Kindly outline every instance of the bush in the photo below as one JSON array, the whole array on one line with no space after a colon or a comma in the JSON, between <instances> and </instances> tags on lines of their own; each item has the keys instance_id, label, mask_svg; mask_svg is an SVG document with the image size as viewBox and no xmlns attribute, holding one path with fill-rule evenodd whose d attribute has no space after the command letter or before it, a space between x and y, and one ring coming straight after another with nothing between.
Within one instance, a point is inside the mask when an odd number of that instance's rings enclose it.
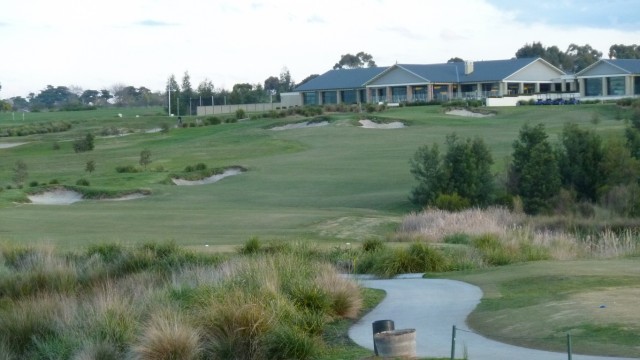
<instances>
[{"instance_id":1,"label":"bush","mask_svg":"<svg viewBox=\"0 0 640 360\"><path fill-rule=\"evenodd\" d=\"M200 343L200 335L198 331L185 324L174 311L165 311L164 313L153 316L143 331L143 334L137 344L134 348L134 352L139 360L194 360L199 359L202 351Z\"/></svg>"},{"instance_id":2,"label":"bush","mask_svg":"<svg viewBox=\"0 0 640 360\"><path fill-rule=\"evenodd\" d=\"M384 249L385 247L385 243L383 240L376 238L371 238L369 239L365 239L362 244L362 250L365 252L372 252Z\"/></svg>"},{"instance_id":3,"label":"bush","mask_svg":"<svg viewBox=\"0 0 640 360\"><path fill-rule=\"evenodd\" d=\"M76 185L81 186L90 186L90 184L88 180L81 178L83 179L80 179L76 181Z\"/></svg>"},{"instance_id":4,"label":"bush","mask_svg":"<svg viewBox=\"0 0 640 360\"><path fill-rule=\"evenodd\" d=\"M513 249L508 249L496 236L487 234L477 238L472 241L472 245L481 252L483 258L487 264L496 266L507 265L518 261L517 254L514 254Z\"/></svg>"},{"instance_id":5,"label":"bush","mask_svg":"<svg viewBox=\"0 0 640 360\"><path fill-rule=\"evenodd\" d=\"M440 194L435 200L434 204L438 209L455 212L463 210L471 206L469 200L460 196L456 193L451 194Z\"/></svg>"},{"instance_id":6,"label":"bush","mask_svg":"<svg viewBox=\"0 0 640 360\"><path fill-rule=\"evenodd\" d=\"M261 249L262 245L258 237L253 237L246 241L245 243L239 250L240 253L245 255L254 254L258 253Z\"/></svg>"},{"instance_id":7,"label":"bush","mask_svg":"<svg viewBox=\"0 0 640 360\"><path fill-rule=\"evenodd\" d=\"M218 125L222 122L220 118L213 116L205 118L205 122L209 125Z\"/></svg>"},{"instance_id":8,"label":"bush","mask_svg":"<svg viewBox=\"0 0 640 360\"><path fill-rule=\"evenodd\" d=\"M128 165L124 166L117 166L116 168L116 172L121 173L136 173L139 171L132 165Z\"/></svg>"},{"instance_id":9,"label":"bush","mask_svg":"<svg viewBox=\"0 0 640 360\"><path fill-rule=\"evenodd\" d=\"M246 117L246 113L245 110L240 108L241 109L237 109L235 113L235 119L238 120L244 119Z\"/></svg>"},{"instance_id":10,"label":"bush","mask_svg":"<svg viewBox=\"0 0 640 360\"><path fill-rule=\"evenodd\" d=\"M202 163L199 163L195 165L195 170L198 171L202 171L207 169L207 168L206 164Z\"/></svg>"},{"instance_id":11,"label":"bush","mask_svg":"<svg viewBox=\"0 0 640 360\"><path fill-rule=\"evenodd\" d=\"M84 138L78 139L73 142L73 146L75 153L91 151L94 149L94 139L95 137L90 133L88 133Z\"/></svg>"},{"instance_id":12,"label":"bush","mask_svg":"<svg viewBox=\"0 0 640 360\"><path fill-rule=\"evenodd\" d=\"M29 184L30 187L37 187L39 185L38 181L31 181Z\"/></svg>"}]
</instances>

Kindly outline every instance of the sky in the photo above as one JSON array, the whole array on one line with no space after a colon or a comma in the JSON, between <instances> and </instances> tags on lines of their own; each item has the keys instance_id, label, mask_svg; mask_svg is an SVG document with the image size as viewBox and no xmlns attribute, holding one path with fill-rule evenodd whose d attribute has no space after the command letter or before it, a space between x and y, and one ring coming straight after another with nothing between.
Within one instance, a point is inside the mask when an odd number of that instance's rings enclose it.
<instances>
[{"instance_id":1,"label":"sky","mask_svg":"<svg viewBox=\"0 0 640 360\"><path fill-rule=\"evenodd\" d=\"M231 89L235 83L257 84L287 68L295 82L299 82L311 74L321 74L331 69L343 54L363 51L372 55L377 65L442 63L453 57L476 61L513 58L517 50L526 44L540 42L545 46L557 46L564 51L572 43L591 46L607 56L609 47L614 44L640 44L640 0L454 0L171 0L112 0L102 1L70 0L22 0L3 2L0 9L0 98L37 94L48 86L67 86L76 90L111 89L114 85L143 86L154 91L165 91L168 78L174 74L179 84L187 71L194 89L204 80L211 80L216 88Z\"/></svg>"}]
</instances>

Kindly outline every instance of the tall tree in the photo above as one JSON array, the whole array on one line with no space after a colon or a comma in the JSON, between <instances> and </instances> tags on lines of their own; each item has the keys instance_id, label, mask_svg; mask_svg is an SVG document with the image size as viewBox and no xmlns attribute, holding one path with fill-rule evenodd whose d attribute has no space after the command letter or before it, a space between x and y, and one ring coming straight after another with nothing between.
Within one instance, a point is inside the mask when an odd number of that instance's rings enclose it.
<instances>
[{"instance_id":1,"label":"tall tree","mask_svg":"<svg viewBox=\"0 0 640 360\"><path fill-rule=\"evenodd\" d=\"M444 157L443 164L447 180L446 191L449 194L457 194L466 199L473 205L484 206L488 205L492 199L494 184L494 180L490 170L493 160L488 148L482 139L478 137L474 139L468 138L462 141L455 133L447 136L446 142L447 146L447 152Z\"/></svg>"},{"instance_id":2,"label":"tall tree","mask_svg":"<svg viewBox=\"0 0 640 360\"><path fill-rule=\"evenodd\" d=\"M609 53L608 55L610 59L640 59L640 45L634 45L613 44L609 49Z\"/></svg>"},{"instance_id":3,"label":"tall tree","mask_svg":"<svg viewBox=\"0 0 640 360\"><path fill-rule=\"evenodd\" d=\"M518 139L513 144L512 162L509 167L508 176L508 186L511 193L521 197L526 212L533 214L549 210L549 200L560 191L560 178L556 156L549 142L543 123L532 127L527 123L521 128Z\"/></svg>"},{"instance_id":4,"label":"tall tree","mask_svg":"<svg viewBox=\"0 0 640 360\"><path fill-rule=\"evenodd\" d=\"M450 58L447 62L447 63L451 63L464 62L464 60L462 58L458 57L454 57Z\"/></svg>"},{"instance_id":5,"label":"tall tree","mask_svg":"<svg viewBox=\"0 0 640 360\"><path fill-rule=\"evenodd\" d=\"M177 102L179 97L180 87L176 80L175 75L171 74L166 84L168 107L167 109L170 114L177 114L177 109L178 107Z\"/></svg>"},{"instance_id":6,"label":"tall tree","mask_svg":"<svg viewBox=\"0 0 640 360\"><path fill-rule=\"evenodd\" d=\"M602 57L602 53L594 49L589 45L580 46L572 43L569 46L566 52L567 57L569 57L573 66L572 71L578 72L584 69L590 65L598 61Z\"/></svg>"},{"instance_id":7,"label":"tall tree","mask_svg":"<svg viewBox=\"0 0 640 360\"><path fill-rule=\"evenodd\" d=\"M360 52L355 55L349 53L342 55L338 63L334 65L333 69L341 69L346 68L350 69L355 68L360 68L365 65L368 67L373 67L377 66L371 54Z\"/></svg>"},{"instance_id":8,"label":"tall tree","mask_svg":"<svg viewBox=\"0 0 640 360\"><path fill-rule=\"evenodd\" d=\"M569 123L564 126L561 136L561 148L558 155L560 173L563 185L568 188L575 190L579 200L583 200L596 201L598 189L604 185L606 174L601 172L602 168L601 163L604 157L604 150L600 136L590 130L580 129L578 125Z\"/></svg>"},{"instance_id":9,"label":"tall tree","mask_svg":"<svg viewBox=\"0 0 640 360\"><path fill-rule=\"evenodd\" d=\"M280 74L279 79L279 84L278 93L283 93L292 91L295 86L295 84L287 67L283 67Z\"/></svg>"},{"instance_id":10,"label":"tall tree","mask_svg":"<svg viewBox=\"0 0 640 360\"><path fill-rule=\"evenodd\" d=\"M214 93L215 88L213 82L206 78L198 85L197 91L199 96L203 98L203 102L205 100L210 100Z\"/></svg>"},{"instance_id":11,"label":"tall tree","mask_svg":"<svg viewBox=\"0 0 640 360\"><path fill-rule=\"evenodd\" d=\"M437 144L434 144L430 147L424 145L417 150L410 162L410 166L411 172L419 183L412 191L410 198L411 202L417 205L424 206L433 204L439 194L443 193L445 186L446 177L441 156Z\"/></svg>"},{"instance_id":12,"label":"tall tree","mask_svg":"<svg viewBox=\"0 0 640 360\"><path fill-rule=\"evenodd\" d=\"M182 79L182 86L180 95L181 101L180 105L181 105L181 114L189 113L189 115L194 115L188 112L192 111L191 102L194 96L194 94L190 80L190 75L186 70Z\"/></svg>"}]
</instances>

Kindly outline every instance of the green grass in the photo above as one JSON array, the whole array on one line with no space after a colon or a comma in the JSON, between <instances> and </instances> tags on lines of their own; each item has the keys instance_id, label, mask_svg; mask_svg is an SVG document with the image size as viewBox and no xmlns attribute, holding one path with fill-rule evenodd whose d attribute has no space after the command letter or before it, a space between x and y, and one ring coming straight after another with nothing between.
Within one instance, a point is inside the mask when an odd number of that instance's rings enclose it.
<instances>
[{"instance_id":1,"label":"green grass","mask_svg":"<svg viewBox=\"0 0 640 360\"><path fill-rule=\"evenodd\" d=\"M640 351L637 346L637 340L640 336L640 317L637 313L637 300L640 295L640 264L635 258L626 260L560 261L553 262L543 261L474 271L470 273L445 273L437 276L470 282L481 287L484 293L483 299L468 319L469 326L486 336L500 341L522 346L558 351L566 351L566 334L572 334L573 353L630 357L640 357Z\"/></svg>"},{"instance_id":2,"label":"green grass","mask_svg":"<svg viewBox=\"0 0 640 360\"><path fill-rule=\"evenodd\" d=\"M96 138L94 151L76 154L72 149L72 140L107 127L127 128L137 130L157 128L164 122L174 123L173 119L161 115L161 109L114 109L90 111L27 114L26 123L69 120L74 126L69 132L37 135L17 138L0 138L0 142L15 141L30 143L0 151L0 206L0 240L32 244L47 242L67 249L107 241L126 243L172 240L182 245L201 247L205 245L235 245L251 237L347 242L383 236L392 231L404 213L413 209L407 198L415 182L409 171L409 159L420 145L443 142L446 135L454 131L463 137L477 135L483 137L492 150L496 162L494 170L500 171L522 124L528 121L545 123L553 141L565 122L573 121L607 135L622 134L625 122L614 119L614 105L587 105L583 106L498 108L496 117L476 119L445 115L439 106L398 108L375 114L375 117L406 121L410 126L404 129L388 130L363 129L353 126L354 114L333 114L330 126L276 132L264 129L270 125L282 123L283 119L263 119L202 127L171 129L169 133L136 133L122 137ZM28 182L48 183L55 178L60 184L75 184L78 179L88 179L92 188L115 192L149 188L153 196L133 201L108 203L89 201L67 206L36 206L13 203L24 199L24 193L12 184L12 169L18 159L28 165ZM185 166L204 162L208 168L240 166L249 170L244 173L208 186L182 187L167 185L169 173L183 171ZM139 157L142 149L150 149L152 162L147 170L135 173L116 173L115 167L131 165L140 168ZM22 120L11 121L10 114L0 114L0 127L21 124ZM600 113L601 123L592 125L589 117L595 110ZM96 170L90 174L85 172L85 164L91 160L95 162ZM59 142L60 150L53 150L53 142ZM300 122L296 116L288 121Z\"/></svg>"}]
</instances>

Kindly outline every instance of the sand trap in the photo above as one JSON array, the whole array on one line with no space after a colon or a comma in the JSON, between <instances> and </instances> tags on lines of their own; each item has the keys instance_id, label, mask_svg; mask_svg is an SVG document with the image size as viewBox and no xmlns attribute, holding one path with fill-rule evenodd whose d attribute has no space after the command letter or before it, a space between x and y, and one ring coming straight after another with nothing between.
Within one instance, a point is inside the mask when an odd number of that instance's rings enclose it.
<instances>
[{"instance_id":1,"label":"sand trap","mask_svg":"<svg viewBox=\"0 0 640 360\"><path fill-rule=\"evenodd\" d=\"M199 180L191 181L182 179L172 178L172 182L176 185L183 186L202 185L214 183L219 181L227 177L237 175L243 172L243 170L239 168L232 168L226 170L221 174L214 175L210 177Z\"/></svg>"},{"instance_id":2,"label":"sand trap","mask_svg":"<svg viewBox=\"0 0 640 360\"><path fill-rule=\"evenodd\" d=\"M468 110L460 109L455 109L457 110L453 110L446 112L447 115L451 115L469 117L474 117L481 118L494 116L496 114L485 114L473 112Z\"/></svg>"},{"instance_id":3,"label":"sand trap","mask_svg":"<svg viewBox=\"0 0 640 360\"><path fill-rule=\"evenodd\" d=\"M49 191L39 194L29 195L28 197L32 204L45 205L69 205L78 202L88 200L83 198L83 195L74 191L62 189ZM121 201L132 200L142 198L148 196L145 194L140 192L136 192L116 198L109 198L95 199L99 201Z\"/></svg>"},{"instance_id":4,"label":"sand trap","mask_svg":"<svg viewBox=\"0 0 640 360\"><path fill-rule=\"evenodd\" d=\"M83 200L83 196L79 193L74 191L66 190L56 190L47 192L28 196L29 200L34 204L51 205L67 205L75 203Z\"/></svg>"},{"instance_id":5,"label":"sand trap","mask_svg":"<svg viewBox=\"0 0 640 360\"><path fill-rule=\"evenodd\" d=\"M329 125L329 122L325 121L321 121L323 122L313 122L315 123L306 122L290 124L271 128L270 130L277 131L305 128L319 127Z\"/></svg>"},{"instance_id":6,"label":"sand trap","mask_svg":"<svg viewBox=\"0 0 640 360\"><path fill-rule=\"evenodd\" d=\"M396 129L403 128L406 126L401 122L395 122L382 124L374 122L370 120L364 119L365 120L360 120L359 123L362 124L361 128L374 129Z\"/></svg>"},{"instance_id":7,"label":"sand trap","mask_svg":"<svg viewBox=\"0 0 640 360\"><path fill-rule=\"evenodd\" d=\"M26 142L22 142L20 143L0 143L0 149L12 148L13 147L19 146L25 144L26 144Z\"/></svg>"}]
</instances>

